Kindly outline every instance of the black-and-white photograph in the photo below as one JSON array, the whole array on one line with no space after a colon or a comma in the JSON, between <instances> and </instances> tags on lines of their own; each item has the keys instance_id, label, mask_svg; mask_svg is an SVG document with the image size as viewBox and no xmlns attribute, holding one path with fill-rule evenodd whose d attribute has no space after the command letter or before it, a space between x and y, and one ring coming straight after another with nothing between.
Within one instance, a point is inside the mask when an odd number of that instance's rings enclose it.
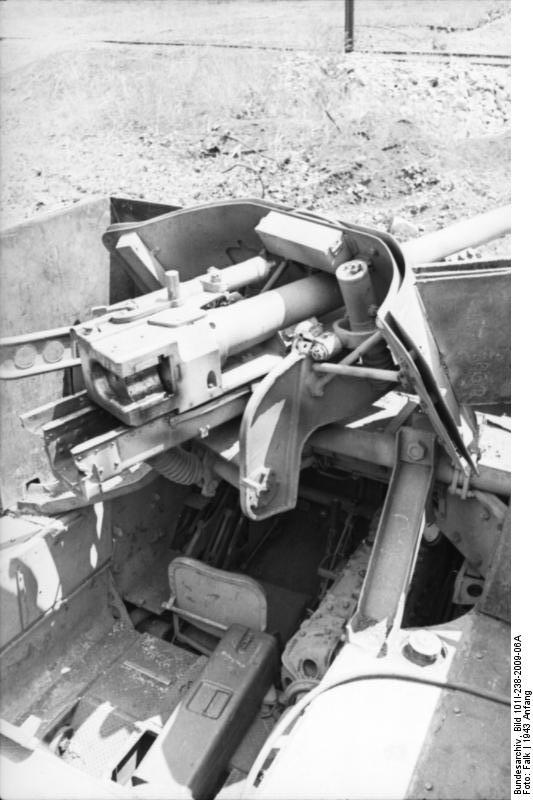
<instances>
[{"instance_id":1,"label":"black-and-white photograph","mask_svg":"<svg viewBox=\"0 0 533 800\"><path fill-rule=\"evenodd\" d=\"M528 632L511 609L511 0L0 0L0 796L5 800L498 800L532 793Z\"/></svg>"}]
</instances>

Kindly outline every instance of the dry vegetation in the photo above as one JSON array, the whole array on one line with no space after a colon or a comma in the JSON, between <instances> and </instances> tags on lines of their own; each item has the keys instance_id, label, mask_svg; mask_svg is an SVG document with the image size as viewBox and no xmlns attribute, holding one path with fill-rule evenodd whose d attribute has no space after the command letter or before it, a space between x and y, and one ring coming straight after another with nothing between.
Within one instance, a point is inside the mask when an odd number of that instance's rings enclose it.
<instances>
[{"instance_id":1,"label":"dry vegetation","mask_svg":"<svg viewBox=\"0 0 533 800\"><path fill-rule=\"evenodd\" d=\"M2 216L4 225L94 194L114 194L187 204L229 196L260 195L357 221L386 226L394 213L409 217L420 230L509 201L509 69L472 63L463 58L394 60L378 54L342 54L342 3L338 0L228 0L224 2L156 0L19 0L2 4L5 41L2 59ZM508 50L509 3L492 0L435 3L424 0L357 1L357 48L497 53ZM298 51L105 44L102 39L243 43L304 48Z\"/></svg>"}]
</instances>

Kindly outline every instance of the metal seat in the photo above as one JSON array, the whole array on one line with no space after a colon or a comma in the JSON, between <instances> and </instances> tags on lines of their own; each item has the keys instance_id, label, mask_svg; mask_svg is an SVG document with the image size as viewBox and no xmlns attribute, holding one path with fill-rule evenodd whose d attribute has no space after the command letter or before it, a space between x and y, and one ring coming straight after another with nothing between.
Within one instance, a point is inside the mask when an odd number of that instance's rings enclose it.
<instances>
[{"instance_id":1,"label":"metal seat","mask_svg":"<svg viewBox=\"0 0 533 800\"><path fill-rule=\"evenodd\" d=\"M193 558L179 556L169 564L169 578L171 597L166 607L173 612L175 636L177 640L184 642L207 654L211 653L218 641L232 624L240 624L257 631L265 632L267 625L267 600L264 588L253 578L213 567Z\"/></svg>"}]
</instances>

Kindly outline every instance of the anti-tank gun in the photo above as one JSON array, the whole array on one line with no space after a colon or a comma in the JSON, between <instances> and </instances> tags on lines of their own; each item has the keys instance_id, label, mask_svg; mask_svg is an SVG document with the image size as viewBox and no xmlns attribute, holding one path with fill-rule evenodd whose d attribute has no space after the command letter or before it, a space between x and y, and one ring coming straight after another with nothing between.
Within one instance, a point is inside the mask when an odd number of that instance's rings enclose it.
<instances>
[{"instance_id":1,"label":"anti-tank gun","mask_svg":"<svg viewBox=\"0 0 533 800\"><path fill-rule=\"evenodd\" d=\"M95 308L90 316L71 327L1 341L1 378L10 379L81 367L82 389L22 415L25 428L42 436L56 485L32 491L20 507L55 514L133 493L158 472L179 485L199 485L205 498L216 496L219 483L238 488L241 517L266 526L307 498L331 507L331 546L319 571L325 586L300 629L283 639L281 686L288 701L303 695L348 656L335 660L344 639L352 656L359 646L374 659L386 642L393 668L404 656L402 620L423 538L431 527L444 531L465 558L454 596L469 608L480 586L484 607L503 619L506 613L495 575L503 570L502 549L509 518L510 472L495 455L494 433L507 433L509 393L509 261L443 262L444 257L508 231L506 208L400 246L389 234L256 201L235 201L162 214L145 220L112 223L103 234L104 246L136 284L139 295ZM345 498L328 499L316 486L301 485L301 471L311 467L334 481L345 475L387 486L365 540L353 548L354 509ZM178 567L194 571L200 587L206 579L199 561L228 570L232 540L221 558L222 527L200 558L194 534ZM431 653L432 642L412 641L406 651L416 669L435 666L435 681L455 652ZM183 636L183 621L203 624L210 631L236 620L214 621L180 606L174 593L164 607L176 617L176 635ZM257 790L255 778L268 758L266 750L250 773L249 797ZM225 522L234 513L216 505ZM264 534L241 564L250 562ZM334 514L344 520L339 536ZM218 575L218 590L230 578ZM270 776L284 775L279 764Z\"/></svg>"},{"instance_id":2,"label":"anti-tank gun","mask_svg":"<svg viewBox=\"0 0 533 800\"><path fill-rule=\"evenodd\" d=\"M303 446L316 428L366 414L375 400L397 384L418 394L451 463L465 477L476 474L460 405L503 401L509 388L501 367L508 341L499 317L490 317L496 333L486 330L492 353L475 385L466 363L451 365L455 386L441 357L421 297L450 282L477 289L481 281L501 282L507 264L474 264L456 271L444 265L418 269L415 287L412 267L501 233L508 221L501 212L455 230L424 238L403 247L410 261L406 278L404 253L390 236L358 227L340 224L254 202L246 205L248 229L231 236L242 206L225 204L169 214L137 225L112 225L104 236L105 247L118 253L140 286L166 286L113 307L94 309L98 315L72 328L61 359L44 365L46 370L80 362L86 391L25 416L24 423L34 429L51 416L42 428L55 475L88 500L117 486L117 478L141 463L177 445L200 436L205 446L210 445L209 431L244 413L240 434L239 479L243 511L252 516L268 516L294 506ZM20 377L41 371L38 362L21 367L20 348L40 348L35 335L28 344L21 338L4 346L4 377ZM251 256L229 266L209 263L209 248L219 254L238 243ZM41 336L41 349L61 339L53 332ZM489 349L485 341L466 356L475 364L480 349ZM506 296L499 294L500 308L505 309ZM183 456L192 470L193 459ZM202 241L207 235L215 244Z\"/></svg>"}]
</instances>

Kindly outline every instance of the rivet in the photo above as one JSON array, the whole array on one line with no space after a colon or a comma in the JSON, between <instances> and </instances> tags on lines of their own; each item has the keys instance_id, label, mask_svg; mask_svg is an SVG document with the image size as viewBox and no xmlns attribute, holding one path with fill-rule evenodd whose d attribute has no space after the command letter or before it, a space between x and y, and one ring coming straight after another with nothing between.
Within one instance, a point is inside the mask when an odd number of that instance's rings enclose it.
<instances>
[{"instance_id":1,"label":"rivet","mask_svg":"<svg viewBox=\"0 0 533 800\"><path fill-rule=\"evenodd\" d=\"M27 369L34 365L37 355L37 349L32 345L22 345L16 352L14 358L14 364L19 369Z\"/></svg>"},{"instance_id":2,"label":"rivet","mask_svg":"<svg viewBox=\"0 0 533 800\"><path fill-rule=\"evenodd\" d=\"M63 356L64 352L64 347L60 340L52 340L45 345L43 352L43 359L48 363L55 363L61 360Z\"/></svg>"}]
</instances>

